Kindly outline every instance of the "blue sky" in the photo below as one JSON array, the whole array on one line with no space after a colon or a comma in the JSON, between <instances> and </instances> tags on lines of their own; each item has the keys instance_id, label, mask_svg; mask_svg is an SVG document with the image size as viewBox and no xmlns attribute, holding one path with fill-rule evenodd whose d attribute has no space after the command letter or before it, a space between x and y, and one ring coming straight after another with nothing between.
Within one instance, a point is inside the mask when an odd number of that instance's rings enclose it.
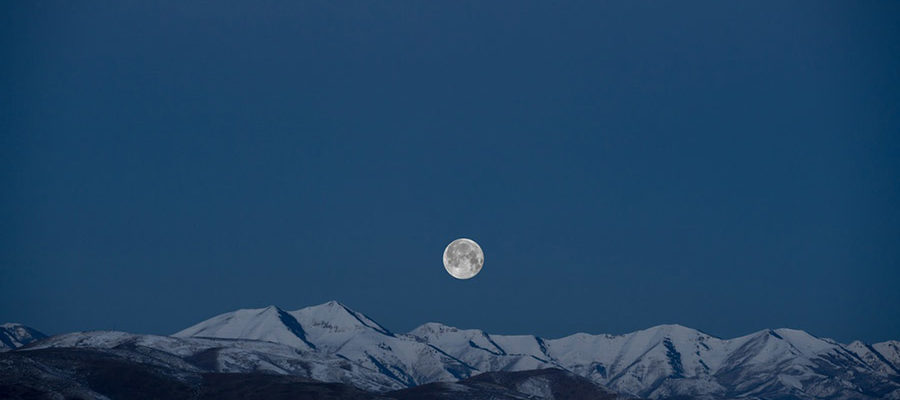
<instances>
[{"instance_id":1,"label":"blue sky","mask_svg":"<svg viewBox=\"0 0 900 400\"><path fill-rule=\"evenodd\" d=\"M619 333L674 322L728 338L766 328L791 327L846 341L900 339L900 136L900 6L895 2L341 2L268 2L258 3L49 2L2 5L0 93L0 321L19 321L51 333L94 328L168 334L220 312L274 304L290 309L337 299L399 332L431 320L500 333L532 333L552 337L578 332ZM485 249L485 269L474 280L456 281L440 265L444 246L457 237L472 237Z\"/></svg>"}]
</instances>

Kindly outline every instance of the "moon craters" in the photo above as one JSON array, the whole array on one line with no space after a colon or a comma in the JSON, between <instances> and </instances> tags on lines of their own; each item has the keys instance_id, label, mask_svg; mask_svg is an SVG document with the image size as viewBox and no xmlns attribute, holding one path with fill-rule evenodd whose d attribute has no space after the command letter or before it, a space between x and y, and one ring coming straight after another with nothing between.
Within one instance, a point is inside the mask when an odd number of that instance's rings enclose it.
<instances>
[{"instance_id":1,"label":"moon craters","mask_svg":"<svg viewBox=\"0 0 900 400\"><path fill-rule=\"evenodd\" d=\"M460 238L451 242L445 249L443 255L443 263L445 268L450 275L458 279L470 279L479 273L483 267L484 259L484 255L482 249L475 241L465 238Z\"/></svg>"}]
</instances>

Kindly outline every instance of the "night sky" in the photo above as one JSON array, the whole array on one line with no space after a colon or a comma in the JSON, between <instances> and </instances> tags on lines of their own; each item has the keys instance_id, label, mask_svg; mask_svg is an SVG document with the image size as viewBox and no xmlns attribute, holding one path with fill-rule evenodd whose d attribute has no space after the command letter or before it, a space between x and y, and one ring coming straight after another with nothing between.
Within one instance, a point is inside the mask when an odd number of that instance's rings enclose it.
<instances>
[{"instance_id":1,"label":"night sky","mask_svg":"<svg viewBox=\"0 0 900 400\"><path fill-rule=\"evenodd\" d=\"M674 322L726 338L769 328L791 327L843 341L900 339L900 2L642 2L321 1L203 2L75 2L4 2L0 21L0 321L18 321L49 333L98 329L169 334L221 312L276 304L288 310L336 299L401 333L429 321L499 333L526 333L557 337L577 332L620 333ZM451 278L440 263L444 246L456 237L474 238L486 252L483 272L467 282Z\"/></svg>"}]
</instances>

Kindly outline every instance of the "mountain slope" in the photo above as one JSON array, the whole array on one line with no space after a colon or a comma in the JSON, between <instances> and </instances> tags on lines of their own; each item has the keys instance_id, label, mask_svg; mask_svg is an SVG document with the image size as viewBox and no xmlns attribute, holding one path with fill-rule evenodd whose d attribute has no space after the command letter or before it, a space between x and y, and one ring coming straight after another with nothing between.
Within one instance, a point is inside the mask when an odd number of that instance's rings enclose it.
<instances>
[{"instance_id":1,"label":"mountain slope","mask_svg":"<svg viewBox=\"0 0 900 400\"><path fill-rule=\"evenodd\" d=\"M879 354L883 360L891 364L896 370L900 371L900 341L885 341L887 342L878 343L871 345L872 349L879 353Z\"/></svg>"},{"instance_id":2,"label":"mountain slope","mask_svg":"<svg viewBox=\"0 0 900 400\"><path fill-rule=\"evenodd\" d=\"M192 372L241 373L262 373L299 376L322 381L348 383L367 390L382 390L393 387L395 382L376 369L370 369L346 359L314 350L304 350L283 344L257 340L202 338L189 338L149 335L142 335L113 331L93 331L72 333L52 337L33 343L14 352L19 353L50 349L87 349L113 353L132 362L157 366L168 369Z\"/></svg>"},{"instance_id":3,"label":"mountain slope","mask_svg":"<svg viewBox=\"0 0 900 400\"><path fill-rule=\"evenodd\" d=\"M0 351L6 351L18 348L35 341L48 337L36 329L28 327L24 325L10 322L0 325Z\"/></svg>"},{"instance_id":4,"label":"mountain slope","mask_svg":"<svg viewBox=\"0 0 900 400\"><path fill-rule=\"evenodd\" d=\"M537 338L533 336L520 336L516 337L492 336L481 330L463 330L437 323L427 323L411 331L409 335L416 339L429 343L471 366L479 371L515 371L559 367L544 356L540 357L524 352L518 347L531 348L541 348ZM495 337L504 342L505 348L496 342Z\"/></svg>"},{"instance_id":5,"label":"mountain slope","mask_svg":"<svg viewBox=\"0 0 900 400\"><path fill-rule=\"evenodd\" d=\"M601 387L587 379L560 369L549 368L547 369L512 372L493 372L485 373L454 383L433 383L407 389L385 394L401 400L481 400L532 399L575 400L585 399L600 400L613 400L621 397Z\"/></svg>"},{"instance_id":6,"label":"mountain slope","mask_svg":"<svg viewBox=\"0 0 900 400\"><path fill-rule=\"evenodd\" d=\"M900 374L898 370L884 354L875 349L873 345L868 345L860 341L855 341L845 346L848 350L852 352L864 362L878 372L885 374Z\"/></svg>"},{"instance_id":7,"label":"mountain slope","mask_svg":"<svg viewBox=\"0 0 900 400\"><path fill-rule=\"evenodd\" d=\"M261 309L242 310L217 316L175 334L176 337L236 338L271 341L302 349L314 349L330 357L344 358L372 370L378 371L391 381L389 389L397 389L435 381L452 381L469 376L476 370L432 345L403 336L397 336L368 317L351 309L336 301L285 313L276 307Z\"/></svg>"},{"instance_id":8,"label":"mountain slope","mask_svg":"<svg viewBox=\"0 0 900 400\"><path fill-rule=\"evenodd\" d=\"M399 387L409 387L424 383L438 381L453 381L470 376L475 369L448 355L440 349L425 343L394 334L364 315L355 311L336 301L331 301L321 305L304 308L291 313L308 332L310 340L323 351L353 360L367 367L380 370L397 382Z\"/></svg>"},{"instance_id":9,"label":"mountain slope","mask_svg":"<svg viewBox=\"0 0 900 400\"><path fill-rule=\"evenodd\" d=\"M378 394L364 391L348 384L323 382L299 376L242 372L221 373L209 372L186 363L181 366L156 364L142 359L144 355L137 349L48 348L0 353L0 399L50 399L54 398L91 399L182 399L200 400L243 399L277 400L281 399L362 400L385 399Z\"/></svg>"},{"instance_id":10,"label":"mountain slope","mask_svg":"<svg viewBox=\"0 0 900 400\"><path fill-rule=\"evenodd\" d=\"M0 326L0 351L6 351L20 347L32 342L47 337L43 333L22 324L14 323L5 323Z\"/></svg>"},{"instance_id":11,"label":"mountain slope","mask_svg":"<svg viewBox=\"0 0 900 400\"><path fill-rule=\"evenodd\" d=\"M315 348L306 338L306 334L302 327L293 316L277 307L271 306L261 309L244 309L222 314L192 326L173 335L177 337L204 337L246 339L269 341L307 350Z\"/></svg>"}]
</instances>

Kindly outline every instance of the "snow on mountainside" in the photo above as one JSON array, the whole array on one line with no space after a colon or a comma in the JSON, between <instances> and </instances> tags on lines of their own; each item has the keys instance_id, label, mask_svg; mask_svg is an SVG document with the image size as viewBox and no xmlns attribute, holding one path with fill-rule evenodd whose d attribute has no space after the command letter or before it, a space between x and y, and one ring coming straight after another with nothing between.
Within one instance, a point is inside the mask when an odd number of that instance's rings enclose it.
<instances>
[{"instance_id":1,"label":"snow on mountainside","mask_svg":"<svg viewBox=\"0 0 900 400\"><path fill-rule=\"evenodd\" d=\"M879 343L872 345L873 349L883 356L885 360L891 364L896 370L900 371L900 341L894 341L890 341Z\"/></svg>"},{"instance_id":2,"label":"snow on mountainside","mask_svg":"<svg viewBox=\"0 0 900 400\"><path fill-rule=\"evenodd\" d=\"M271 306L261 309L244 309L222 314L188 328L173 335L177 337L208 337L261 340L279 343L303 349L311 349L316 347L307 341L304 329L291 315L275 306Z\"/></svg>"},{"instance_id":3,"label":"snow on mountainside","mask_svg":"<svg viewBox=\"0 0 900 400\"><path fill-rule=\"evenodd\" d=\"M397 382L397 388L408 387L423 383L437 381L453 381L472 375L473 368L448 355L434 346L394 334L364 315L354 311L335 300L321 305L304 308L291 313L309 334L309 339L320 349L349 359L382 371Z\"/></svg>"},{"instance_id":4,"label":"snow on mountainside","mask_svg":"<svg viewBox=\"0 0 900 400\"><path fill-rule=\"evenodd\" d=\"M234 339L194 338L134 334L115 331L93 331L66 334L52 337L35 343L20 350L25 352L57 348L79 348L111 351L117 356L140 364L164 367L186 372L266 373L301 376L322 381L348 383L367 390L381 390L394 386L394 382L380 371L366 368L343 358L335 357L313 350L304 350L288 345L267 341Z\"/></svg>"},{"instance_id":5,"label":"snow on mountainside","mask_svg":"<svg viewBox=\"0 0 900 400\"><path fill-rule=\"evenodd\" d=\"M843 398L875 398L900 395L900 380L895 373L883 368L879 371L843 346L831 340L818 338L801 331L788 329L768 330L729 340L724 340L680 325L664 325L619 336L578 334L556 339L543 339L532 336L515 336L493 335L471 330L462 330L430 323L415 329L412 333L472 365L486 365L499 358L524 355L543 360L547 366L559 366L622 393L655 399L682 396L726 398L732 397Z\"/></svg>"},{"instance_id":6,"label":"snow on mountainside","mask_svg":"<svg viewBox=\"0 0 900 400\"><path fill-rule=\"evenodd\" d=\"M497 343L486 332L479 330L462 330L437 323L427 323L410 332L410 336L433 345L480 371L517 371L558 367L544 359L522 353L509 353ZM535 336L521 336L522 343L533 341L539 349Z\"/></svg>"},{"instance_id":7,"label":"snow on mountainside","mask_svg":"<svg viewBox=\"0 0 900 400\"><path fill-rule=\"evenodd\" d=\"M332 301L327 303L290 312L283 311L273 306L264 309L242 310L217 316L175 334L176 337L208 337L261 340L274 342L305 349L312 348L322 353L347 359L373 370L379 371L392 382L388 388L397 389L435 381L452 381L471 376L474 369L455 359L432 345L394 334L366 316L350 309L338 302Z\"/></svg>"},{"instance_id":8,"label":"snow on mountainside","mask_svg":"<svg viewBox=\"0 0 900 400\"><path fill-rule=\"evenodd\" d=\"M868 345L860 341L854 341L845 347L852 352L868 365L878 372L885 374L900 374L900 370L889 360L890 352L883 348L881 352L874 347L881 346L891 342L880 343L875 345Z\"/></svg>"},{"instance_id":9,"label":"snow on mountainside","mask_svg":"<svg viewBox=\"0 0 900 400\"><path fill-rule=\"evenodd\" d=\"M14 323L5 323L0 325L0 351L6 351L20 347L32 342L47 337L43 333L22 324Z\"/></svg>"},{"instance_id":10,"label":"snow on mountainside","mask_svg":"<svg viewBox=\"0 0 900 400\"><path fill-rule=\"evenodd\" d=\"M383 335L392 336L391 332L363 314L352 310L337 301L330 301L320 305L308 307L289 313L299 321L309 327L310 334L314 336L316 340L322 340L324 335L330 335L340 333L347 333L367 331L371 330Z\"/></svg>"},{"instance_id":11,"label":"snow on mountainside","mask_svg":"<svg viewBox=\"0 0 900 400\"><path fill-rule=\"evenodd\" d=\"M679 396L722 398L744 397L831 398L900 398L900 376L897 372L898 347L890 342L869 346L854 344L845 346L831 340L819 338L802 331L789 329L765 330L734 339L721 339L681 325L663 325L623 335L593 335L581 333L557 339L546 339L530 335L493 335L477 329L460 329L436 323L427 323L406 334L395 334L364 315L335 301L287 313L295 320L310 346L322 352L351 360L367 368L380 371L395 383L391 388L434 382L450 382L487 371L520 371L560 367L624 394L657 399ZM177 336L217 336L249 339L272 340L249 327L233 327L228 330L213 329L225 316L219 316L181 332Z\"/></svg>"}]
</instances>

